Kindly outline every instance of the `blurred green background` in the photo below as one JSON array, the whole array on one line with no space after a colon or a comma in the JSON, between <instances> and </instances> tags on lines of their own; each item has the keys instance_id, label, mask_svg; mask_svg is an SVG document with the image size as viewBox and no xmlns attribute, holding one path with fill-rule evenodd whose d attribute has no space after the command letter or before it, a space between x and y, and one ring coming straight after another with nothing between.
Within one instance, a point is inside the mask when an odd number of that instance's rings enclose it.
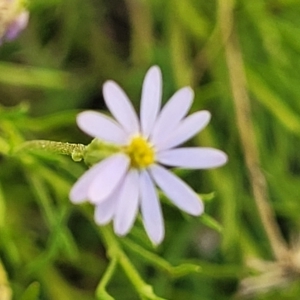
<instances>
[{"instance_id":1,"label":"blurred green background","mask_svg":"<svg viewBox=\"0 0 300 300\"><path fill-rule=\"evenodd\" d=\"M192 111L206 109L212 113L212 122L190 144L220 148L229 155L229 164L217 170L182 172L182 178L201 194L214 193L214 197L206 197L206 216L202 218L189 217L164 201L163 208L166 226L166 239L156 250L149 244L139 219L129 236L120 240L122 247L145 281L153 286L155 293L161 297L174 300L279 299L300 299L300 293L300 89L300 0L223 0L215 1L191 0L31 0L30 5L31 16L28 27L15 41L3 44L0 49L0 222L0 254L2 265L0 272L0 300L27 299L57 300L96 299L95 289L109 262L101 234L93 221L93 210L89 205L75 206L69 202L68 193L71 186L86 168L83 163L75 163L70 158L40 153L19 155L11 155L10 151L26 140L45 139L88 144L91 139L77 129L75 118L78 111L85 109L104 109L101 87L105 80L113 79L123 87L138 109L143 78L149 66L156 64L161 67L163 75L163 99L164 103L178 88L189 85L196 91ZM106 289L116 299L128 300L141 299L120 267ZM201 267L200 271L179 276L140 255L137 245L149 250L175 266L185 262L193 263Z\"/></svg>"}]
</instances>

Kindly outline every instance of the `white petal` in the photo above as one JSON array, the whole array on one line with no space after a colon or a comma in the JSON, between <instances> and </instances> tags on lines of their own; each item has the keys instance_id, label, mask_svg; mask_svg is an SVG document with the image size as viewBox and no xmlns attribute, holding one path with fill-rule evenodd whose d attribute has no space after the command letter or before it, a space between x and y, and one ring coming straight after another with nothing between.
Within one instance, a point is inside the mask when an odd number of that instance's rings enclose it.
<instances>
[{"instance_id":1,"label":"white petal","mask_svg":"<svg viewBox=\"0 0 300 300\"><path fill-rule=\"evenodd\" d=\"M159 115L154 127L153 131L151 135L151 141L154 145L158 144L168 136L179 124L182 119L187 113L190 108L193 101L194 94L193 90L189 87L184 87L175 93L172 97L166 104Z\"/></svg>"},{"instance_id":2,"label":"white petal","mask_svg":"<svg viewBox=\"0 0 300 300\"><path fill-rule=\"evenodd\" d=\"M103 114L92 111L87 111L80 113L77 117L77 123L81 130L82 130L89 135L97 138L104 141L114 143L119 145L126 144L128 135L125 132L120 126L119 124L110 118Z\"/></svg>"},{"instance_id":3,"label":"white petal","mask_svg":"<svg viewBox=\"0 0 300 300\"><path fill-rule=\"evenodd\" d=\"M157 194L153 182L146 170L141 172L140 177L140 182L141 204L141 212L144 226L147 233L152 242L157 245L163 240L164 236L164 223L161 208Z\"/></svg>"},{"instance_id":4,"label":"white petal","mask_svg":"<svg viewBox=\"0 0 300 300\"><path fill-rule=\"evenodd\" d=\"M178 126L169 137L164 140L166 141L161 141L160 143L155 145L157 150L158 151L175 147L183 143L192 137L200 131L209 123L211 115L208 111L199 111L189 116L182 120Z\"/></svg>"},{"instance_id":5,"label":"white petal","mask_svg":"<svg viewBox=\"0 0 300 300\"><path fill-rule=\"evenodd\" d=\"M132 104L123 90L119 86L119 85L112 81L107 81L103 86L103 93L106 104L110 111L114 117L121 125L127 133L131 134L135 134L139 132L139 122L136 114Z\"/></svg>"},{"instance_id":6,"label":"white petal","mask_svg":"<svg viewBox=\"0 0 300 300\"><path fill-rule=\"evenodd\" d=\"M88 190L91 184L95 177L96 177L103 167L103 163L97 163L83 174L77 181L72 188L69 195L70 199L73 203L80 203L88 199Z\"/></svg>"},{"instance_id":7,"label":"white petal","mask_svg":"<svg viewBox=\"0 0 300 300\"><path fill-rule=\"evenodd\" d=\"M133 169L127 173L125 178L120 192L116 213L114 217L114 230L116 234L121 235L126 235L130 230L135 220L138 211L139 195L139 190L138 186L139 178L138 171Z\"/></svg>"},{"instance_id":8,"label":"white petal","mask_svg":"<svg viewBox=\"0 0 300 300\"><path fill-rule=\"evenodd\" d=\"M98 204L103 201L113 193L115 189L124 177L124 176L128 169L130 161L128 157L122 153L118 153L104 160L102 163L105 164L104 166L91 183L88 190L88 197L92 203Z\"/></svg>"},{"instance_id":9,"label":"white petal","mask_svg":"<svg viewBox=\"0 0 300 300\"><path fill-rule=\"evenodd\" d=\"M227 155L223 152L219 150L211 148L205 148L195 147L193 148L179 148L163 151L157 154L157 161L163 164L168 166L188 168L193 169L205 169L219 167L227 162Z\"/></svg>"},{"instance_id":10,"label":"white petal","mask_svg":"<svg viewBox=\"0 0 300 300\"><path fill-rule=\"evenodd\" d=\"M143 135L147 138L152 130L156 120L161 105L162 87L162 76L159 67L154 66L150 68L145 77L142 90L141 105L140 120L141 118L141 128Z\"/></svg>"},{"instance_id":11,"label":"white petal","mask_svg":"<svg viewBox=\"0 0 300 300\"><path fill-rule=\"evenodd\" d=\"M119 196L119 190L117 190L110 196L102 202L97 205L96 206L94 216L95 222L99 225L105 225L109 223L112 219L115 213L118 202Z\"/></svg>"},{"instance_id":12,"label":"white petal","mask_svg":"<svg viewBox=\"0 0 300 300\"><path fill-rule=\"evenodd\" d=\"M182 210L192 215L199 215L204 211L204 206L201 200L197 194L184 182L176 176L169 171L162 167L158 165L152 165L150 168L151 175L152 175L156 183L160 188L173 203Z\"/></svg>"}]
</instances>

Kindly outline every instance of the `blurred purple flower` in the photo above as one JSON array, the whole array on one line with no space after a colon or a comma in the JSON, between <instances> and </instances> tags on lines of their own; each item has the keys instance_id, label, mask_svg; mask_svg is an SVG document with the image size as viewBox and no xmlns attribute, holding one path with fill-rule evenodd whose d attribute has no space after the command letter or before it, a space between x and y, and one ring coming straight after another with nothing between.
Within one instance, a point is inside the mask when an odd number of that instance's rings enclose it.
<instances>
[{"instance_id":1,"label":"blurred purple flower","mask_svg":"<svg viewBox=\"0 0 300 300\"><path fill-rule=\"evenodd\" d=\"M7 40L9 41L14 39L18 36L21 31L25 29L28 23L29 17L29 12L22 6L22 1L14 0L0 0L0 45L3 41Z\"/></svg>"}]
</instances>

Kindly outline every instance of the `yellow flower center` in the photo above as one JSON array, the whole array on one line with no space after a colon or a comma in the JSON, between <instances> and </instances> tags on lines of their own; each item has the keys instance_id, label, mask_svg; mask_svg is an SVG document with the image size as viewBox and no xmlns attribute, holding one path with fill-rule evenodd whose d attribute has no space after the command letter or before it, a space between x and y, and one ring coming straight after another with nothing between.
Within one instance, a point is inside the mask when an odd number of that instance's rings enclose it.
<instances>
[{"instance_id":1,"label":"yellow flower center","mask_svg":"<svg viewBox=\"0 0 300 300\"><path fill-rule=\"evenodd\" d=\"M155 162L155 154L154 150L152 146L146 139L141 136L137 136L133 138L132 139L127 147L126 145L124 150L126 154L130 157L131 161L131 166L135 168L145 168Z\"/></svg>"}]
</instances>

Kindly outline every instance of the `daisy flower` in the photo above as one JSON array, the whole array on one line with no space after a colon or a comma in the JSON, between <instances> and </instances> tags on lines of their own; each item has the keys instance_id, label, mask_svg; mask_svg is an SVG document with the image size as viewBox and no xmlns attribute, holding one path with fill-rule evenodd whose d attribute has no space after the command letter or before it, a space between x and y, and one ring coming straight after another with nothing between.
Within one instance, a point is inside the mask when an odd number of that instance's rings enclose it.
<instances>
[{"instance_id":1,"label":"daisy flower","mask_svg":"<svg viewBox=\"0 0 300 300\"><path fill-rule=\"evenodd\" d=\"M177 147L192 137L206 126L210 119L210 113L206 111L200 111L187 116L186 115L191 106L194 95L193 90L189 87L185 87L177 91L161 110L162 86L162 76L159 67L153 66L148 70L143 83L141 101L140 116L138 117L129 99L122 89L114 81L107 81L103 87L103 93L106 105L114 118L109 117L101 113L90 111L81 112L77 118L77 123L81 130L95 138L116 145L118 151L90 168L74 185L70 193L70 198L73 203L80 203L87 200L95 205L95 220L97 224L103 225L113 221L114 230L117 235L126 235L130 230L140 209L144 227L151 241L155 244L159 244L164 238L164 224L162 212L156 189L157 185L171 202L186 213L196 216L200 215L204 209L203 203L198 195L183 181L170 171L168 167L177 167L191 169L205 169L217 167L226 163L227 157L225 153L216 149L201 147L187 147L183 148Z\"/></svg>"}]
</instances>

